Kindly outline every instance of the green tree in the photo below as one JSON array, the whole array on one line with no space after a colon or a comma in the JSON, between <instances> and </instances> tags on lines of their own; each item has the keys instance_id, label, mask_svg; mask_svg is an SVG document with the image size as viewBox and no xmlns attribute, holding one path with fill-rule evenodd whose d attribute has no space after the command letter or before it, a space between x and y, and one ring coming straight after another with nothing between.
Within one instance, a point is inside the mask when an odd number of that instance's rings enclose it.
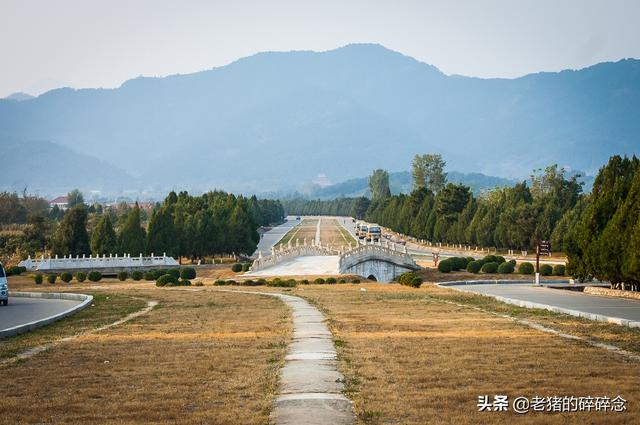
<instances>
[{"instance_id":1,"label":"green tree","mask_svg":"<svg viewBox=\"0 0 640 425\"><path fill-rule=\"evenodd\" d=\"M415 155L412 164L413 191L425 188L430 190L435 193L440 192L445 186L447 178L447 175L444 171L446 163L439 154L426 154L422 155Z\"/></svg>"},{"instance_id":2,"label":"green tree","mask_svg":"<svg viewBox=\"0 0 640 425\"><path fill-rule=\"evenodd\" d=\"M144 229L141 225L141 220L140 209L137 202L134 207L129 211L120 230L118 238L118 244L121 253L136 256L145 252L146 233Z\"/></svg>"},{"instance_id":3,"label":"green tree","mask_svg":"<svg viewBox=\"0 0 640 425\"><path fill-rule=\"evenodd\" d=\"M152 213L149 223L147 235L147 252L159 255L165 253L170 256L177 256L179 252L178 236L176 232L170 206L165 206L155 209Z\"/></svg>"},{"instance_id":4,"label":"green tree","mask_svg":"<svg viewBox=\"0 0 640 425\"><path fill-rule=\"evenodd\" d=\"M87 221L87 213L84 204L79 204L68 210L57 229L54 237L52 249L54 254L61 255L81 255L90 253L89 244L89 237L86 229Z\"/></svg>"},{"instance_id":5,"label":"green tree","mask_svg":"<svg viewBox=\"0 0 640 425\"><path fill-rule=\"evenodd\" d=\"M84 203L84 198L82 194L78 189L75 189L68 193L67 198L67 203L69 208L71 208L77 205L85 204Z\"/></svg>"},{"instance_id":6,"label":"green tree","mask_svg":"<svg viewBox=\"0 0 640 425\"><path fill-rule=\"evenodd\" d=\"M372 201L379 201L387 198L391 196L389 184L389 175L387 171L380 169L375 169L369 179L369 188L371 195Z\"/></svg>"},{"instance_id":7,"label":"green tree","mask_svg":"<svg viewBox=\"0 0 640 425\"><path fill-rule=\"evenodd\" d=\"M95 255L103 255L116 253L118 249L117 237L109 216L108 214L104 214L100 218L96 226L91 235L91 239L90 244L92 253Z\"/></svg>"}]
</instances>

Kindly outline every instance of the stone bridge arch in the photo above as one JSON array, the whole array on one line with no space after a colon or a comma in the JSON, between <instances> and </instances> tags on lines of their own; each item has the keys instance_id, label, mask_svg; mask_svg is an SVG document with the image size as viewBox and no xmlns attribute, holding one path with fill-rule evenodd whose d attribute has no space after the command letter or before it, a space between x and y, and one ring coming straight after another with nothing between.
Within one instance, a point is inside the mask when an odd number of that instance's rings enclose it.
<instances>
[{"instance_id":1,"label":"stone bridge arch","mask_svg":"<svg viewBox=\"0 0 640 425\"><path fill-rule=\"evenodd\" d=\"M340 256L339 265L340 273L347 274L355 274L369 279L372 277L379 282L390 282L403 273L420 269L410 255L404 252L380 245L363 245L355 249L344 253Z\"/></svg>"}]
</instances>

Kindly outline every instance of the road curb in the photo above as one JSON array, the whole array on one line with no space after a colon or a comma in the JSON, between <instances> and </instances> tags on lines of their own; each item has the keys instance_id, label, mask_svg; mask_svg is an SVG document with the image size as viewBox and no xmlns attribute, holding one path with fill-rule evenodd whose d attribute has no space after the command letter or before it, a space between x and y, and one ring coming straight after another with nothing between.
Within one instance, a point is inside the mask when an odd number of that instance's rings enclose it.
<instances>
[{"instance_id":1,"label":"road curb","mask_svg":"<svg viewBox=\"0 0 640 425\"><path fill-rule=\"evenodd\" d=\"M72 293L26 292L10 292L9 297L48 299L57 299L77 301L82 301L81 303L57 314L45 318L9 328L0 331L0 339L11 336L22 334L47 325L69 316L90 306L93 301L93 296L89 295Z\"/></svg>"},{"instance_id":2,"label":"road curb","mask_svg":"<svg viewBox=\"0 0 640 425\"><path fill-rule=\"evenodd\" d=\"M520 300L496 295L484 294L479 294L475 292L454 287L457 286L487 284L496 284L501 283L505 284L532 283L531 281L518 281L514 280L510 281L506 280L481 280L477 281L457 281L436 283L437 286L444 287L458 291L468 293L473 293L478 295L487 296L508 304L515 305L520 307L541 309L558 313L561 313L590 320L611 323L632 328L640 328L640 321L636 321L615 317L597 314L539 303Z\"/></svg>"}]
</instances>

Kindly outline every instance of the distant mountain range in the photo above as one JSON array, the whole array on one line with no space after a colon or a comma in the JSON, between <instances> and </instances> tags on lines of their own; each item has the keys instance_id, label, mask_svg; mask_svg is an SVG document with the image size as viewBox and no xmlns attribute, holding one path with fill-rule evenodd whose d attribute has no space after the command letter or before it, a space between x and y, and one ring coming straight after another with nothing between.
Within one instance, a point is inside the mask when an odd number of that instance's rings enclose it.
<instances>
[{"instance_id":1,"label":"distant mountain range","mask_svg":"<svg viewBox=\"0 0 640 425\"><path fill-rule=\"evenodd\" d=\"M16 146L25 146L21 153L28 156L29 167L13 167L10 174L2 173L1 187L18 180L33 188L41 184L66 186L70 182L87 189L99 186L133 187L186 188L193 190L222 188L233 191L261 192L297 188L322 172L335 182L367 176L373 169L406 170L415 153L442 153L450 168L510 178L525 178L533 169L556 163L593 174L613 154L631 154L640 152L640 61L631 59L599 64L581 70L534 74L514 79L484 79L445 75L436 68L378 45L360 44L320 53L305 51L257 54L225 66L197 73L159 78L136 78L115 89L55 89L31 100L0 99L0 148L4 157L16 158ZM46 141L64 157L73 158L76 167L62 166L63 157L53 160L51 151L35 152L33 141ZM80 165L86 167L88 175L78 171Z\"/></svg>"}]
</instances>

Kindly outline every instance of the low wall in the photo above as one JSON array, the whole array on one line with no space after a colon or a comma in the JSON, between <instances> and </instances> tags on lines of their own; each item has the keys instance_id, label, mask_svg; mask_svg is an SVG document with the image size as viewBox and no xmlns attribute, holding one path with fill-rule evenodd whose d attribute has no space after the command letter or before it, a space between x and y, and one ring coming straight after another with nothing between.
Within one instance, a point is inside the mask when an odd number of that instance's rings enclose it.
<instances>
[{"instance_id":1,"label":"low wall","mask_svg":"<svg viewBox=\"0 0 640 425\"><path fill-rule=\"evenodd\" d=\"M587 294L594 295L602 296L619 297L627 298L636 299L640 300L640 292L628 291L613 289L598 287L586 286L583 292Z\"/></svg>"},{"instance_id":2,"label":"low wall","mask_svg":"<svg viewBox=\"0 0 640 425\"><path fill-rule=\"evenodd\" d=\"M81 301L81 303L69 309L54 315L35 321L30 322L0 331L0 338L3 338L20 334L42 327L69 316L90 306L93 301L93 296L89 295L72 293L26 292L10 292L9 297L35 298L44 299L57 299L77 301Z\"/></svg>"}]
</instances>

